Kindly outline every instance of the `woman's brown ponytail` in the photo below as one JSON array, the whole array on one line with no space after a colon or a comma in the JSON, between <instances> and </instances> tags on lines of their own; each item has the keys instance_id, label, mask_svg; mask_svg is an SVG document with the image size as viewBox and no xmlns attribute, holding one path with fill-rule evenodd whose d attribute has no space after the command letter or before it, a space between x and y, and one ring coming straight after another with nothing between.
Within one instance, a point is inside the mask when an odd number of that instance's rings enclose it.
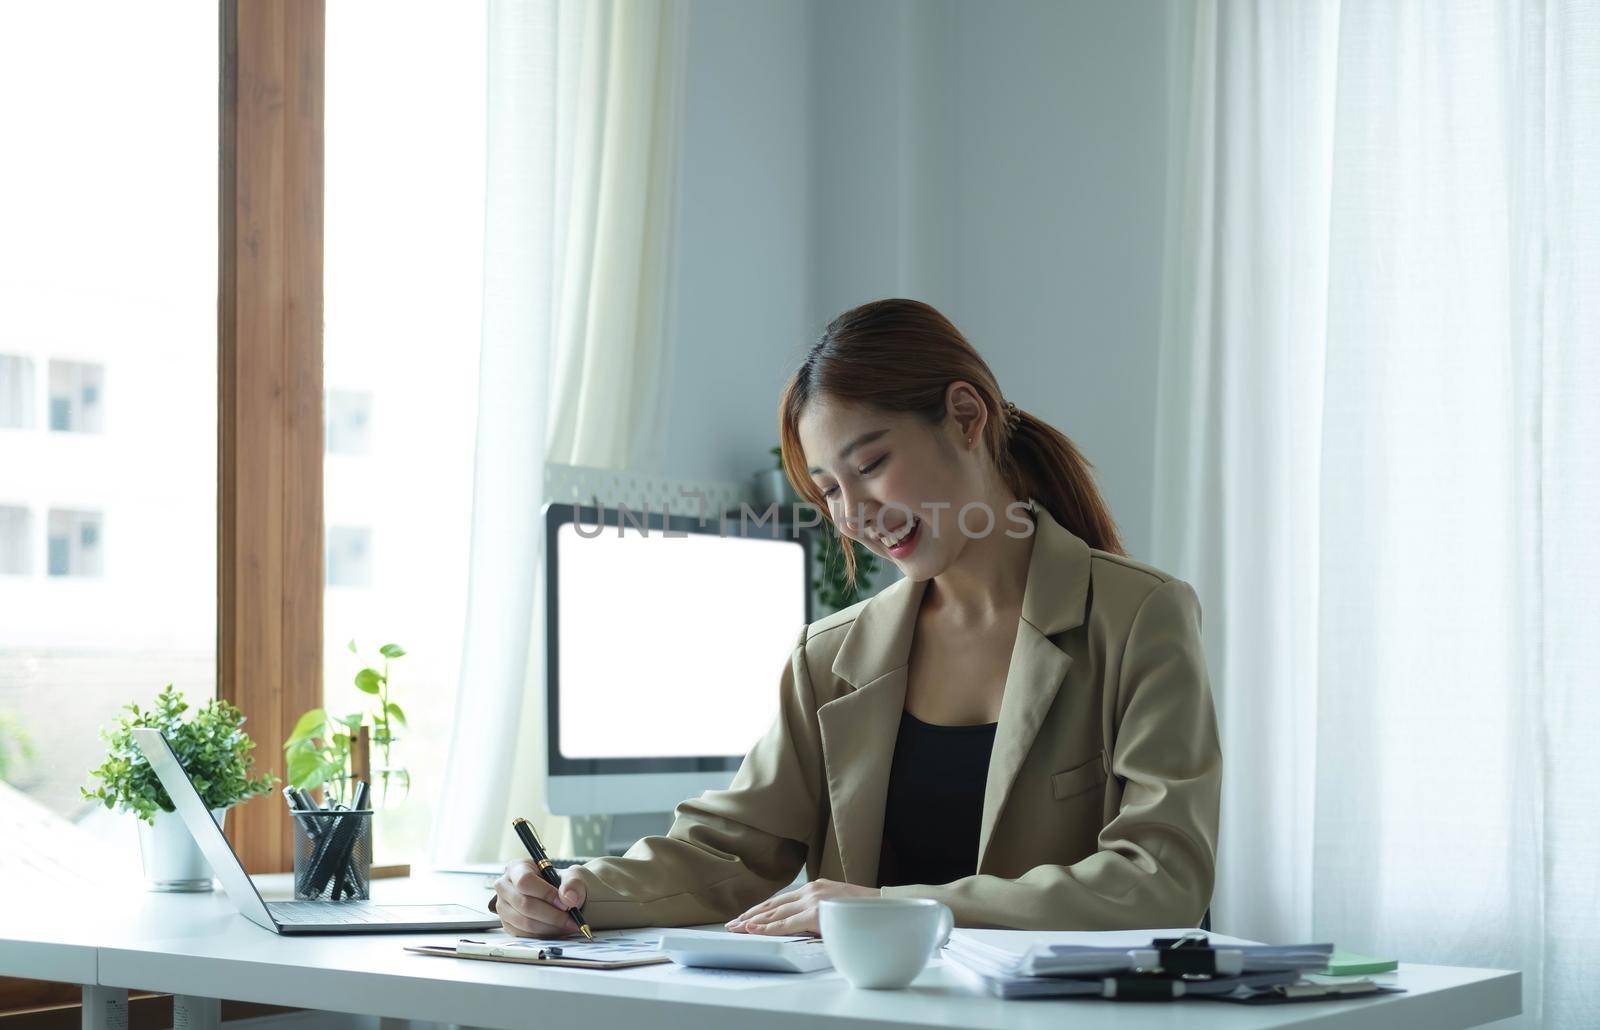
<instances>
[{"instance_id":1,"label":"woman's brown ponytail","mask_svg":"<svg viewBox=\"0 0 1600 1030\"><path fill-rule=\"evenodd\" d=\"M990 412L984 435L1005 484L1020 498L1036 498L1057 522L1096 549L1125 554L1118 530L1094 480L1091 465L1065 434L1005 401L991 369L955 326L932 306L910 299L885 299L862 305L834 318L785 387L780 403L780 440L784 471L801 496L827 514L828 506L810 478L798 436L798 421L808 402L821 397L869 406L883 411L916 413L935 426L945 418L945 390L957 379L974 385ZM853 549L843 548L850 580L854 584L855 570Z\"/></svg>"},{"instance_id":2,"label":"woman's brown ponytail","mask_svg":"<svg viewBox=\"0 0 1600 1030\"><path fill-rule=\"evenodd\" d=\"M1095 548L1117 554L1126 554L1119 530L1093 478L1092 465L1067 436L1049 424L1019 409L1002 455L998 456L1000 471L1006 482L1020 498L1033 497L1042 503L1056 521Z\"/></svg>"}]
</instances>

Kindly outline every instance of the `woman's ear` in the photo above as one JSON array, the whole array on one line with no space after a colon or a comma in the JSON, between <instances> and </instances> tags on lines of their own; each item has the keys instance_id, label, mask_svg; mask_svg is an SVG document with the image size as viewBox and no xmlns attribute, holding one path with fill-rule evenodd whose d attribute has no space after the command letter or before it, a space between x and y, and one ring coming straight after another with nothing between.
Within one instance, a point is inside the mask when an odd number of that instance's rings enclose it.
<instances>
[{"instance_id":1,"label":"woman's ear","mask_svg":"<svg viewBox=\"0 0 1600 1030\"><path fill-rule=\"evenodd\" d=\"M955 380L946 389L946 411L964 446L972 447L980 440L988 418L988 411L979 394L971 384L964 380Z\"/></svg>"}]
</instances>

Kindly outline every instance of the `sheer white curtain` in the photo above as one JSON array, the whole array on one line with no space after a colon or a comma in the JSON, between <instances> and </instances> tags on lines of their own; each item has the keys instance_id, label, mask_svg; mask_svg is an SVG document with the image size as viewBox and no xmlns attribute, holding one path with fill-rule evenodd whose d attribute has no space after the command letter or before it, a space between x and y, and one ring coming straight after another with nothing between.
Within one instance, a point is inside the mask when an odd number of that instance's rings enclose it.
<instances>
[{"instance_id":1,"label":"sheer white curtain","mask_svg":"<svg viewBox=\"0 0 1600 1030\"><path fill-rule=\"evenodd\" d=\"M1600 120L1600 3L1250 3L1173 4L1173 123L1153 560L1194 581L1201 595L1227 764L1215 926L1264 940L1317 939L1406 959L1522 969L1526 1025L1591 1026L1600 1023L1600 983L1583 966L1600 952L1600 770L1590 758L1600 724Z\"/></svg>"},{"instance_id":2,"label":"sheer white curtain","mask_svg":"<svg viewBox=\"0 0 1600 1030\"><path fill-rule=\"evenodd\" d=\"M462 670L440 817L434 829L434 861L494 860L511 853L510 817L543 814L543 723L538 694L542 665L542 606L538 591L542 537L539 513L545 462L625 469L651 460L661 416L655 385L666 368L687 9L676 0L498 0L489 4L487 183L483 327L470 580ZM554 827L552 847L563 847L561 827Z\"/></svg>"}]
</instances>

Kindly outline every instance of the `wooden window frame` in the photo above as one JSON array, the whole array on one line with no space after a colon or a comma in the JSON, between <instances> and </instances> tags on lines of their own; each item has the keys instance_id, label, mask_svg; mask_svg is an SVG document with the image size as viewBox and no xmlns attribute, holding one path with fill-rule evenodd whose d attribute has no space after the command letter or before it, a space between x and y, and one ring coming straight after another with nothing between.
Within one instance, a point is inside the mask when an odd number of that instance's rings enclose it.
<instances>
[{"instance_id":1,"label":"wooden window frame","mask_svg":"<svg viewBox=\"0 0 1600 1030\"><path fill-rule=\"evenodd\" d=\"M218 388L217 693L244 711L258 769L284 776L282 744L300 713L323 704L323 230L325 0L220 0ZM227 832L246 869L255 874L292 869L292 829L282 800L267 795L231 812Z\"/></svg>"}]
</instances>

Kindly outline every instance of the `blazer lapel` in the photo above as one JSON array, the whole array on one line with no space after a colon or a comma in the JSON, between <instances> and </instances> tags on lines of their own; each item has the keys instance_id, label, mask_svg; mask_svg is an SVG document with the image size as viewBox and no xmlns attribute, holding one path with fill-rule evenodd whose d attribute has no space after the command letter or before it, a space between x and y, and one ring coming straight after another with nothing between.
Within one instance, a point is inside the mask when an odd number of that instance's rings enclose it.
<instances>
[{"instance_id":1,"label":"blazer lapel","mask_svg":"<svg viewBox=\"0 0 1600 1030\"><path fill-rule=\"evenodd\" d=\"M987 776L978 844L978 870L982 871L994 829L1020 769L1054 700L1073 659L1024 620L1019 626L1007 678Z\"/></svg>"},{"instance_id":2,"label":"blazer lapel","mask_svg":"<svg viewBox=\"0 0 1600 1030\"><path fill-rule=\"evenodd\" d=\"M1052 637L1082 624L1085 618L1090 568L1089 548L1083 540L1060 526L1042 505L1034 501L1035 532L1021 614L1007 677L987 776L978 847L978 871L983 871L993 833L1022 765L1072 663L1072 657L1054 643Z\"/></svg>"},{"instance_id":3,"label":"blazer lapel","mask_svg":"<svg viewBox=\"0 0 1600 1030\"><path fill-rule=\"evenodd\" d=\"M819 708L818 716L831 809L846 882L868 886L876 885L889 775L905 697L910 647L925 582L900 579L867 602L851 626L832 666L833 673L856 688Z\"/></svg>"}]
</instances>

